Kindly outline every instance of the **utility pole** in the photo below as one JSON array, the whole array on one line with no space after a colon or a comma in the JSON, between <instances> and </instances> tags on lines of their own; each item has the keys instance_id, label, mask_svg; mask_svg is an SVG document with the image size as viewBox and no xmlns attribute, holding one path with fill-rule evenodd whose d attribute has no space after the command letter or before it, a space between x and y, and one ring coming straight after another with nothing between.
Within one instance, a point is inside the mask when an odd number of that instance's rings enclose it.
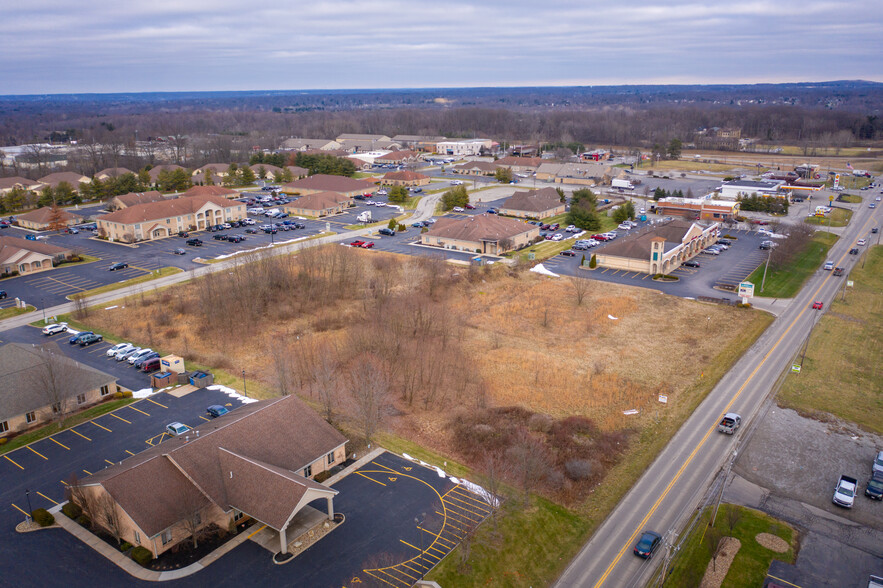
<instances>
[{"instance_id":1,"label":"utility pole","mask_svg":"<svg viewBox=\"0 0 883 588\"><path fill-rule=\"evenodd\" d=\"M770 261L772 249L772 244L771 242L768 251L768 257L766 262L764 271L762 279L762 282L760 290L762 292L764 291L765 279L767 275L768 268Z\"/></svg>"}]
</instances>

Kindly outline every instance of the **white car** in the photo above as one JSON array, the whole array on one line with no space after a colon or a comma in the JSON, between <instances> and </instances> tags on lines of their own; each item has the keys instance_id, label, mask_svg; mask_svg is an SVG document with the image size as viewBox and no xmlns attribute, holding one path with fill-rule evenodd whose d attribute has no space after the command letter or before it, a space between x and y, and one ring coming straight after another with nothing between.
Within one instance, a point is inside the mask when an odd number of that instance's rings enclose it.
<instances>
[{"instance_id":1,"label":"white car","mask_svg":"<svg viewBox=\"0 0 883 588\"><path fill-rule=\"evenodd\" d=\"M381 189L376 192L376 195L386 196L388 193L385 189Z\"/></svg>"},{"instance_id":2,"label":"white car","mask_svg":"<svg viewBox=\"0 0 883 588\"><path fill-rule=\"evenodd\" d=\"M121 343L114 346L107 350L106 355L109 357L111 357L118 353L122 351L127 351L135 347L129 343Z\"/></svg>"},{"instance_id":3,"label":"white car","mask_svg":"<svg viewBox=\"0 0 883 588\"><path fill-rule=\"evenodd\" d=\"M174 422L167 425L166 432L170 435L174 436L178 436L186 433L191 429L183 424L179 422Z\"/></svg>"},{"instance_id":4,"label":"white car","mask_svg":"<svg viewBox=\"0 0 883 588\"><path fill-rule=\"evenodd\" d=\"M117 362L122 361L126 359L130 356L142 350L138 347L134 347L127 350L123 350L117 353L113 356Z\"/></svg>"},{"instance_id":5,"label":"white car","mask_svg":"<svg viewBox=\"0 0 883 588\"><path fill-rule=\"evenodd\" d=\"M254 219L248 218L242 219L241 223L248 225L252 225L256 224Z\"/></svg>"},{"instance_id":6,"label":"white car","mask_svg":"<svg viewBox=\"0 0 883 588\"><path fill-rule=\"evenodd\" d=\"M153 350L149 348L144 348L139 351L127 357L128 363L134 365L138 360L147 355L153 352Z\"/></svg>"},{"instance_id":7,"label":"white car","mask_svg":"<svg viewBox=\"0 0 883 588\"><path fill-rule=\"evenodd\" d=\"M629 230L632 228L630 224L625 223L621 223L617 228L621 230Z\"/></svg>"},{"instance_id":8,"label":"white car","mask_svg":"<svg viewBox=\"0 0 883 588\"><path fill-rule=\"evenodd\" d=\"M462 185L463 183L462 181L458 180L453 180L449 183L452 185Z\"/></svg>"},{"instance_id":9,"label":"white car","mask_svg":"<svg viewBox=\"0 0 883 588\"><path fill-rule=\"evenodd\" d=\"M552 236L552 240L555 241L559 241L563 240L563 235L559 233L557 233Z\"/></svg>"},{"instance_id":10,"label":"white car","mask_svg":"<svg viewBox=\"0 0 883 588\"><path fill-rule=\"evenodd\" d=\"M372 206L376 204L376 202L372 200L366 200L364 204L370 206Z\"/></svg>"},{"instance_id":11,"label":"white car","mask_svg":"<svg viewBox=\"0 0 883 588\"><path fill-rule=\"evenodd\" d=\"M640 208L639 210L639 214L642 215L646 214L646 212L645 208Z\"/></svg>"},{"instance_id":12,"label":"white car","mask_svg":"<svg viewBox=\"0 0 883 588\"><path fill-rule=\"evenodd\" d=\"M565 231L568 232L572 232L574 233L579 232L579 229L574 225L570 225L566 227Z\"/></svg>"},{"instance_id":13,"label":"white car","mask_svg":"<svg viewBox=\"0 0 883 588\"><path fill-rule=\"evenodd\" d=\"M42 333L47 336L62 333L67 332L67 323L57 323L48 325L42 329Z\"/></svg>"},{"instance_id":14,"label":"white car","mask_svg":"<svg viewBox=\"0 0 883 588\"><path fill-rule=\"evenodd\" d=\"M453 208L453 212L465 212L465 208L461 207L458 206Z\"/></svg>"},{"instance_id":15,"label":"white car","mask_svg":"<svg viewBox=\"0 0 883 588\"><path fill-rule=\"evenodd\" d=\"M860 239L857 241L857 245L860 246L865 246L867 243L866 239Z\"/></svg>"},{"instance_id":16,"label":"white car","mask_svg":"<svg viewBox=\"0 0 883 588\"><path fill-rule=\"evenodd\" d=\"M602 234L606 237L610 240L616 239L615 238L619 235L615 232L611 232L613 231Z\"/></svg>"}]
</instances>

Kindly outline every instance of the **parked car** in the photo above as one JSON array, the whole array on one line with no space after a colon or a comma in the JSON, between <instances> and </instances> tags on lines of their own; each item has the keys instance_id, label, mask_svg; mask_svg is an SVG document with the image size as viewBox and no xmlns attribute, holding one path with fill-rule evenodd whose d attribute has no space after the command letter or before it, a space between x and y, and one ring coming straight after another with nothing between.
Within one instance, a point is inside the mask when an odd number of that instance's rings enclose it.
<instances>
[{"instance_id":1,"label":"parked car","mask_svg":"<svg viewBox=\"0 0 883 588\"><path fill-rule=\"evenodd\" d=\"M560 255L571 257L574 257L578 254L573 250L565 250L560 253Z\"/></svg>"},{"instance_id":2,"label":"parked car","mask_svg":"<svg viewBox=\"0 0 883 588\"><path fill-rule=\"evenodd\" d=\"M865 495L872 499L877 500L883 499L883 472L873 473L866 486Z\"/></svg>"},{"instance_id":3,"label":"parked car","mask_svg":"<svg viewBox=\"0 0 883 588\"><path fill-rule=\"evenodd\" d=\"M452 210L454 211L452 212L457 212L461 213L466 211L465 210L464 208L459 206L455 206Z\"/></svg>"},{"instance_id":4,"label":"parked car","mask_svg":"<svg viewBox=\"0 0 883 588\"><path fill-rule=\"evenodd\" d=\"M699 261L693 260L688 260L684 262L683 261L682 266L686 267L697 268L701 267Z\"/></svg>"},{"instance_id":5,"label":"parked car","mask_svg":"<svg viewBox=\"0 0 883 588\"><path fill-rule=\"evenodd\" d=\"M715 256L720 255L720 251L715 249L708 248L701 251L701 253L702 253Z\"/></svg>"},{"instance_id":6,"label":"parked car","mask_svg":"<svg viewBox=\"0 0 883 588\"><path fill-rule=\"evenodd\" d=\"M382 235L389 236L395 236L395 233L396 234L394 230L386 227L379 229L378 233Z\"/></svg>"},{"instance_id":7,"label":"parked car","mask_svg":"<svg viewBox=\"0 0 883 588\"><path fill-rule=\"evenodd\" d=\"M130 356L140 351L142 349L139 347L131 347L133 348L121 350L114 355L114 359L119 362L125 360Z\"/></svg>"},{"instance_id":8,"label":"parked car","mask_svg":"<svg viewBox=\"0 0 883 588\"><path fill-rule=\"evenodd\" d=\"M657 533L652 531L644 531L638 541L633 550L635 555L645 559L650 559L662 540L662 536Z\"/></svg>"},{"instance_id":9,"label":"parked car","mask_svg":"<svg viewBox=\"0 0 883 588\"><path fill-rule=\"evenodd\" d=\"M876 456L872 466L872 473L883 473L883 451L879 451Z\"/></svg>"},{"instance_id":10,"label":"parked car","mask_svg":"<svg viewBox=\"0 0 883 588\"><path fill-rule=\"evenodd\" d=\"M117 262L108 267L108 271L114 271L116 270L128 268L128 263L122 262Z\"/></svg>"},{"instance_id":11,"label":"parked car","mask_svg":"<svg viewBox=\"0 0 883 588\"><path fill-rule=\"evenodd\" d=\"M189 237L189 233L182 231L177 233L177 236L180 237L184 238Z\"/></svg>"},{"instance_id":12,"label":"parked car","mask_svg":"<svg viewBox=\"0 0 883 588\"><path fill-rule=\"evenodd\" d=\"M154 351L136 360L133 364L136 369L140 369L146 361L148 361L159 358L159 353Z\"/></svg>"},{"instance_id":13,"label":"parked car","mask_svg":"<svg viewBox=\"0 0 883 588\"><path fill-rule=\"evenodd\" d=\"M157 357L144 361L140 367L140 371L146 373L150 373L158 371L162 368L161 363L161 359L158 357Z\"/></svg>"},{"instance_id":14,"label":"parked car","mask_svg":"<svg viewBox=\"0 0 883 588\"><path fill-rule=\"evenodd\" d=\"M356 240L348 244L351 246L354 247L360 247L366 242L362 240Z\"/></svg>"},{"instance_id":15,"label":"parked car","mask_svg":"<svg viewBox=\"0 0 883 588\"><path fill-rule=\"evenodd\" d=\"M200 239L196 238L186 240L186 244L189 246L201 246L203 243Z\"/></svg>"},{"instance_id":16,"label":"parked car","mask_svg":"<svg viewBox=\"0 0 883 588\"><path fill-rule=\"evenodd\" d=\"M167 425L166 430L167 433L173 436L181 435L186 433L191 429L183 424L179 422L174 422Z\"/></svg>"},{"instance_id":17,"label":"parked car","mask_svg":"<svg viewBox=\"0 0 883 588\"><path fill-rule=\"evenodd\" d=\"M153 353L153 350L149 348L144 348L139 351L129 356L127 360L130 365L134 365L136 361L137 361L150 354Z\"/></svg>"},{"instance_id":18,"label":"parked car","mask_svg":"<svg viewBox=\"0 0 883 588\"><path fill-rule=\"evenodd\" d=\"M229 411L227 408L221 405L210 405L206 410L210 417L215 418L222 416L228 413Z\"/></svg>"},{"instance_id":19,"label":"parked car","mask_svg":"<svg viewBox=\"0 0 883 588\"><path fill-rule=\"evenodd\" d=\"M58 323L52 324L46 326L42 329L42 333L47 336L67 332L67 323Z\"/></svg>"},{"instance_id":20,"label":"parked car","mask_svg":"<svg viewBox=\"0 0 883 588\"><path fill-rule=\"evenodd\" d=\"M66 229L66 232L69 234L79 234L80 231L76 228L72 227L70 227Z\"/></svg>"},{"instance_id":21,"label":"parked car","mask_svg":"<svg viewBox=\"0 0 883 588\"><path fill-rule=\"evenodd\" d=\"M178 248L174 249L173 253L177 255L184 255L186 254L186 250L182 248Z\"/></svg>"},{"instance_id":22,"label":"parked car","mask_svg":"<svg viewBox=\"0 0 883 588\"><path fill-rule=\"evenodd\" d=\"M552 236L552 240L555 241L559 241L563 240L563 235L560 233L556 233Z\"/></svg>"},{"instance_id":23,"label":"parked car","mask_svg":"<svg viewBox=\"0 0 883 588\"><path fill-rule=\"evenodd\" d=\"M360 245L361 248L367 248L365 249L373 248L374 246L374 242L365 242Z\"/></svg>"},{"instance_id":24,"label":"parked car","mask_svg":"<svg viewBox=\"0 0 883 588\"><path fill-rule=\"evenodd\" d=\"M573 233L577 233L581 230L574 225L569 225L569 226L565 228L565 232Z\"/></svg>"},{"instance_id":25,"label":"parked car","mask_svg":"<svg viewBox=\"0 0 883 588\"><path fill-rule=\"evenodd\" d=\"M91 331L83 331L85 332L80 332L72 336L69 340L69 344L78 344L82 339L84 337L87 335L95 334Z\"/></svg>"},{"instance_id":26,"label":"parked car","mask_svg":"<svg viewBox=\"0 0 883 588\"><path fill-rule=\"evenodd\" d=\"M89 333L79 339L79 345L82 347L88 346L94 343L103 341L103 336L92 333Z\"/></svg>"},{"instance_id":27,"label":"parked car","mask_svg":"<svg viewBox=\"0 0 883 588\"><path fill-rule=\"evenodd\" d=\"M249 234L257 234L258 232L258 230L252 227L250 227L245 229L245 232Z\"/></svg>"},{"instance_id":28,"label":"parked car","mask_svg":"<svg viewBox=\"0 0 883 588\"><path fill-rule=\"evenodd\" d=\"M217 234L213 236L213 239L218 240L227 240L228 238L229 237L225 234Z\"/></svg>"},{"instance_id":29,"label":"parked car","mask_svg":"<svg viewBox=\"0 0 883 588\"><path fill-rule=\"evenodd\" d=\"M471 210L475 210L476 208L475 206L469 203L468 202L465 206L466 209Z\"/></svg>"},{"instance_id":30,"label":"parked car","mask_svg":"<svg viewBox=\"0 0 883 588\"><path fill-rule=\"evenodd\" d=\"M129 343L120 343L113 346L107 350L106 355L109 357L113 356L120 351L132 349L134 346Z\"/></svg>"},{"instance_id":31,"label":"parked car","mask_svg":"<svg viewBox=\"0 0 883 588\"><path fill-rule=\"evenodd\" d=\"M844 508L852 508L857 487L857 480L851 476L841 475L836 487L832 500L833 503Z\"/></svg>"}]
</instances>

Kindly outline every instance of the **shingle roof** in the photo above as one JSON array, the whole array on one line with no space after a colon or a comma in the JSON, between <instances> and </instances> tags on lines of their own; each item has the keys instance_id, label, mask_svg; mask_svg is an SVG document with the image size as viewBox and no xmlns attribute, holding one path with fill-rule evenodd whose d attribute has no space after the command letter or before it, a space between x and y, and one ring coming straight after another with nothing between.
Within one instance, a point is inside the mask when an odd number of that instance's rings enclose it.
<instances>
[{"instance_id":1,"label":"shingle roof","mask_svg":"<svg viewBox=\"0 0 883 588\"><path fill-rule=\"evenodd\" d=\"M126 168L122 167L115 167L111 168L107 168L96 173L95 177L106 175L112 177L118 177L126 174L135 173L130 170Z\"/></svg>"},{"instance_id":2,"label":"shingle roof","mask_svg":"<svg viewBox=\"0 0 883 588\"><path fill-rule=\"evenodd\" d=\"M320 211L337 206L342 203L347 203L351 202L351 198L337 192L326 191L311 194L299 197L295 201L287 203L284 207Z\"/></svg>"},{"instance_id":3,"label":"shingle roof","mask_svg":"<svg viewBox=\"0 0 883 588\"><path fill-rule=\"evenodd\" d=\"M73 172L55 172L40 178L39 182L50 185L54 187L62 182L66 182L76 189L79 183L87 183L91 180L89 178L81 174Z\"/></svg>"},{"instance_id":4,"label":"shingle roof","mask_svg":"<svg viewBox=\"0 0 883 588\"><path fill-rule=\"evenodd\" d=\"M500 207L502 209L530 212L543 212L560 207L562 204L560 196L554 188L548 187L536 190L516 192L505 201L504 201Z\"/></svg>"},{"instance_id":5,"label":"shingle roof","mask_svg":"<svg viewBox=\"0 0 883 588\"><path fill-rule=\"evenodd\" d=\"M395 162L404 160L410 158L416 158L419 154L413 151L407 150L403 150L401 151L393 151L385 155L375 158L375 161L386 161Z\"/></svg>"},{"instance_id":6,"label":"shingle roof","mask_svg":"<svg viewBox=\"0 0 883 588\"><path fill-rule=\"evenodd\" d=\"M412 181L428 179L431 176L408 170L392 172L387 173L383 176L383 180Z\"/></svg>"},{"instance_id":7,"label":"shingle roof","mask_svg":"<svg viewBox=\"0 0 883 588\"><path fill-rule=\"evenodd\" d=\"M496 164L492 162L475 161L473 162L465 163L451 168L452 171L461 171L478 170L484 172L495 172L497 168Z\"/></svg>"},{"instance_id":8,"label":"shingle roof","mask_svg":"<svg viewBox=\"0 0 883 588\"><path fill-rule=\"evenodd\" d=\"M682 220L674 220L665 224L657 226L646 232L628 235L613 243L605 246L599 255L607 255L645 260L650 260L651 244L654 239L661 238L665 241L663 250L668 251L677 246L682 244L683 239L694 223Z\"/></svg>"},{"instance_id":9,"label":"shingle roof","mask_svg":"<svg viewBox=\"0 0 883 588\"><path fill-rule=\"evenodd\" d=\"M210 185L208 186L194 186L183 193L183 196L215 196L224 198L235 197L239 196L240 194L237 190L215 185Z\"/></svg>"},{"instance_id":10,"label":"shingle roof","mask_svg":"<svg viewBox=\"0 0 883 588\"><path fill-rule=\"evenodd\" d=\"M439 219L429 230L425 235L429 237L440 237L474 242L487 241L492 241L496 242L538 229L533 225L529 225L518 220L486 214L480 214L461 219L445 217Z\"/></svg>"},{"instance_id":11,"label":"shingle roof","mask_svg":"<svg viewBox=\"0 0 883 588\"><path fill-rule=\"evenodd\" d=\"M148 171L150 177L152 182L156 182L158 179L160 173L164 171L174 171L178 169L184 169L183 167L178 165L172 164L161 164L155 166Z\"/></svg>"},{"instance_id":12,"label":"shingle roof","mask_svg":"<svg viewBox=\"0 0 883 588\"><path fill-rule=\"evenodd\" d=\"M40 224L47 224L51 222L52 208L47 206L15 216L17 220L24 220ZM60 220L63 222L76 219L80 219L80 217L69 212L63 209L59 209L60 215Z\"/></svg>"},{"instance_id":13,"label":"shingle roof","mask_svg":"<svg viewBox=\"0 0 883 588\"><path fill-rule=\"evenodd\" d=\"M316 174L309 177L284 184L285 188L300 189L306 189L344 193L365 190L371 185L363 180L349 178L344 176L321 174Z\"/></svg>"},{"instance_id":14,"label":"shingle roof","mask_svg":"<svg viewBox=\"0 0 883 588\"><path fill-rule=\"evenodd\" d=\"M217 163L208 163L196 169L194 173L200 172L204 172L209 169L211 169L213 173L226 173L229 168L229 164Z\"/></svg>"},{"instance_id":15,"label":"shingle roof","mask_svg":"<svg viewBox=\"0 0 883 588\"><path fill-rule=\"evenodd\" d=\"M72 250L68 247L61 247L49 244L42 241L33 241L12 236L0 236L0 248L13 248L36 252L54 257L60 255L69 253Z\"/></svg>"},{"instance_id":16,"label":"shingle roof","mask_svg":"<svg viewBox=\"0 0 883 588\"><path fill-rule=\"evenodd\" d=\"M0 347L0 421L51 405L53 402L47 393L40 388L40 383L44 381L47 368L46 356L53 348L17 343L8 343ZM66 381L65 391L69 397L116 382L116 378L68 358L59 350L55 348L50 365L61 366L55 373L61 375Z\"/></svg>"},{"instance_id":17,"label":"shingle roof","mask_svg":"<svg viewBox=\"0 0 883 588\"><path fill-rule=\"evenodd\" d=\"M509 166L536 167L540 166L543 162L543 159L538 157L529 157L507 156L495 161L495 165L504 167Z\"/></svg>"},{"instance_id":18,"label":"shingle roof","mask_svg":"<svg viewBox=\"0 0 883 588\"><path fill-rule=\"evenodd\" d=\"M19 176L14 176L12 177L8 177L0 178L0 189L11 189L18 185L19 185L25 188L38 185L40 182Z\"/></svg>"},{"instance_id":19,"label":"shingle roof","mask_svg":"<svg viewBox=\"0 0 883 588\"><path fill-rule=\"evenodd\" d=\"M190 196L175 199L136 205L111 213L99 216L97 220L125 224L130 224L155 220L176 216L194 213L207 203L210 202L224 208L242 206L242 203L215 196Z\"/></svg>"},{"instance_id":20,"label":"shingle roof","mask_svg":"<svg viewBox=\"0 0 883 588\"><path fill-rule=\"evenodd\" d=\"M127 207L135 205L161 201L165 200L165 198L159 191L147 191L149 192L137 193L132 192L114 197L114 198Z\"/></svg>"}]
</instances>

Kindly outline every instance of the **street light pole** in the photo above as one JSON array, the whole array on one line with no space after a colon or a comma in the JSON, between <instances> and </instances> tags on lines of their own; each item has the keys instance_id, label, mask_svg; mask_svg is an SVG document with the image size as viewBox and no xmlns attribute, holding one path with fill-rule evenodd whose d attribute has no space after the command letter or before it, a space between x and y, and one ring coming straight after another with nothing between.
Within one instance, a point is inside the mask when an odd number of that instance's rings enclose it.
<instances>
[{"instance_id":1,"label":"street light pole","mask_svg":"<svg viewBox=\"0 0 883 588\"><path fill-rule=\"evenodd\" d=\"M30 518L32 515L33 510L30 501L30 493L29 489L26 489L26 494L28 506L28 517Z\"/></svg>"},{"instance_id":2,"label":"street light pole","mask_svg":"<svg viewBox=\"0 0 883 588\"><path fill-rule=\"evenodd\" d=\"M243 368L242 370L243 384L243 388L245 397L248 397L247 392L246 382L245 375L245 371Z\"/></svg>"},{"instance_id":3,"label":"street light pole","mask_svg":"<svg viewBox=\"0 0 883 588\"><path fill-rule=\"evenodd\" d=\"M761 292L765 291L764 290L765 281L771 256L772 248L772 244L770 244L770 247L768 251L768 257L765 266L764 272L763 274L761 288Z\"/></svg>"},{"instance_id":4,"label":"street light pole","mask_svg":"<svg viewBox=\"0 0 883 588\"><path fill-rule=\"evenodd\" d=\"M41 303L44 326L46 323L45 304L44 298L42 296L41 299Z\"/></svg>"}]
</instances>

